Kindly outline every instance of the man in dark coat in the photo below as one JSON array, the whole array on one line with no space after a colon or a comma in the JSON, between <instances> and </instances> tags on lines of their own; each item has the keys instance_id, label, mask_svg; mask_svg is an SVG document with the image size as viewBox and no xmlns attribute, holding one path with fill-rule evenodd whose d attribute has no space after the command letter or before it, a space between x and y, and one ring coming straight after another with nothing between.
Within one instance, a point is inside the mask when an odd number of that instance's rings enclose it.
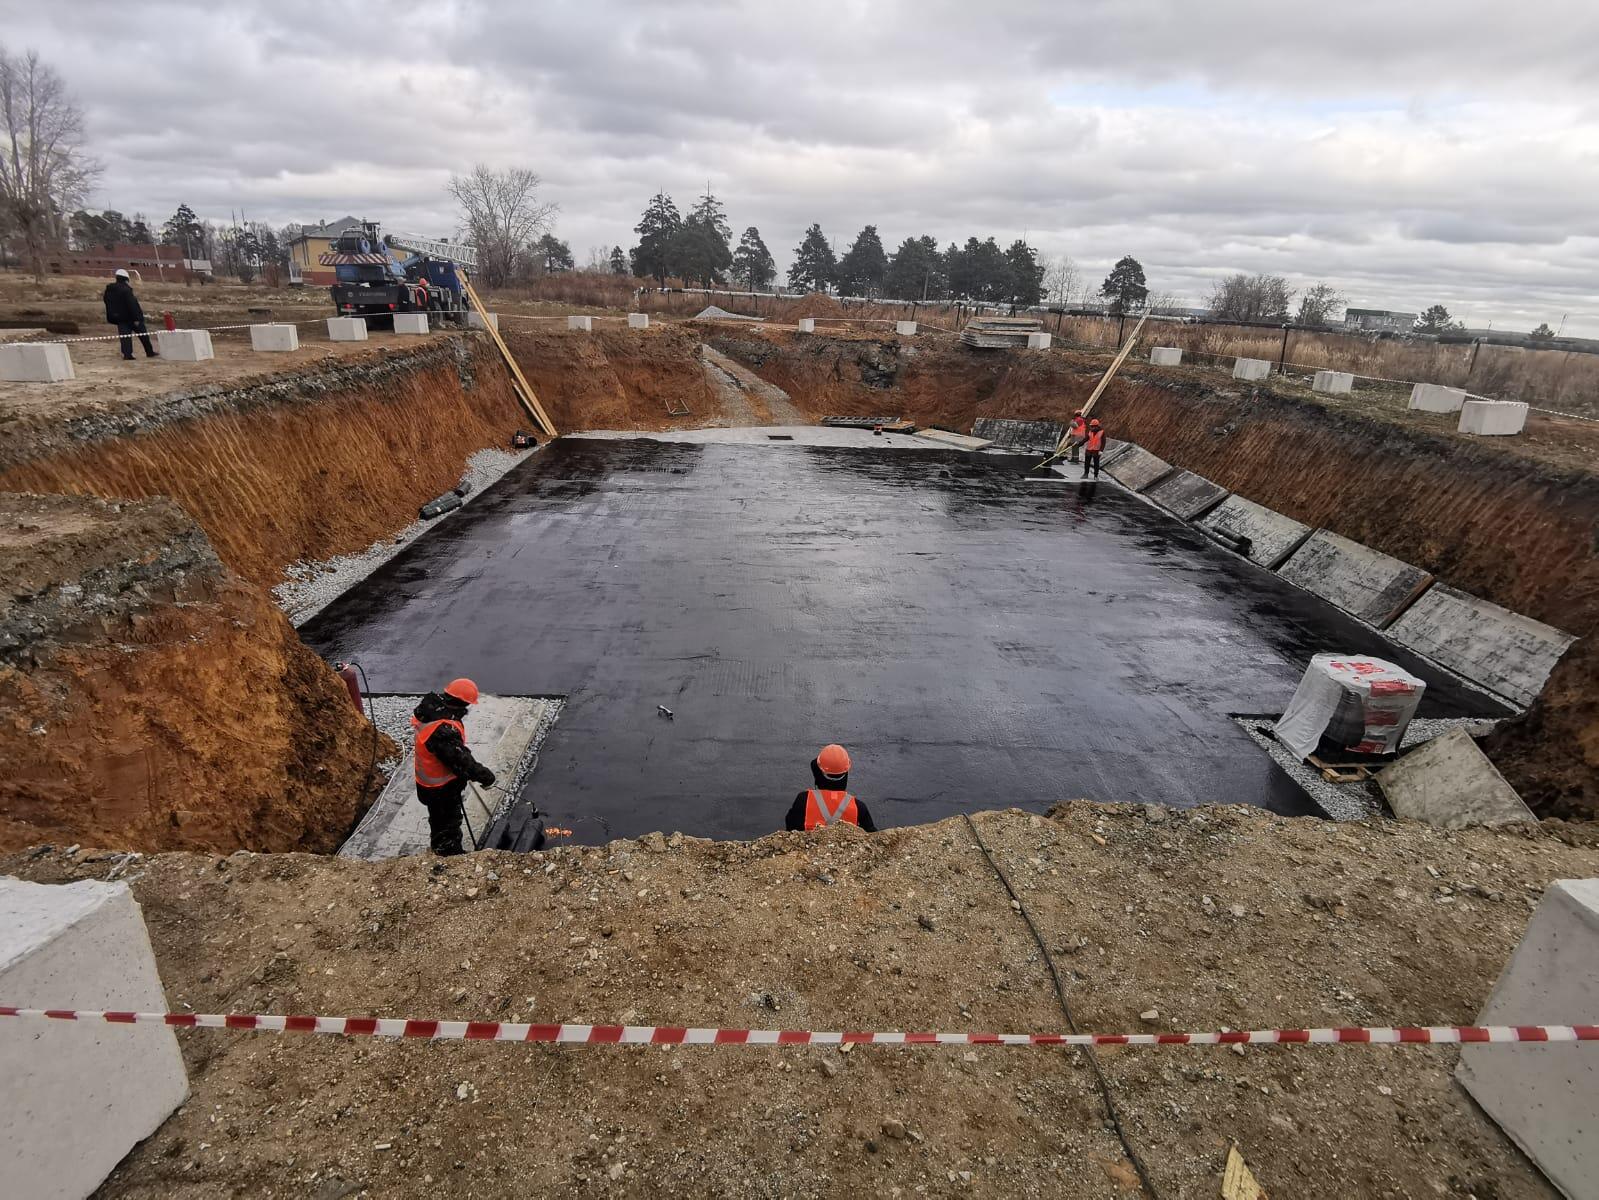
<instances>
[{"instance_id":1,"label":"man in dark coat","mask_svg":"<svg viewBox=\"0 0 1599 1200\"><path fill-rule=\"evenodd\" d=\"M477 761L466 745L464 721L469 706L478 700L478 688L470 679L455 679L441 691L425 695L413 713L415 780L418 798L428 811L431 849L438 855L462 854L463 795L469 780L488 786L495 784L495 772Z\"/></svg>"},{"instance_id":2,"label":"man in dark coat","mask_svg":"<svg viewBox=\"0 0 1599 1200\"><path fill-rule=\"evenodd\" d=\"M146 357L159 357L148 335L142 308L131 286L128 270L118 268L115 272L113 282L106 287L103 295L107 323L117 326L122 357L130 362L134 359L132 338L135 334L140 338Z\"/></svg>"}]
</instances>

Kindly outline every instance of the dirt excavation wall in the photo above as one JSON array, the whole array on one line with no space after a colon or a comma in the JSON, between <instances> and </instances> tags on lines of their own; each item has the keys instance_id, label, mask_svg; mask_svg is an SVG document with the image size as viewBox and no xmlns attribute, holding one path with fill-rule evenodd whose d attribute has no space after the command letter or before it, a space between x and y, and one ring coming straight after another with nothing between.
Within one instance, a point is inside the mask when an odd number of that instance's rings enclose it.
<instances>
[{"instance_id":1,"label":"dirt excavation wall","mask_svg":"<svg viewBox=\"0 0 1599 1200\"><path fill-rule=\"evenodd\" d=\"M518 322L507 316L501 323L501 333L558 430L591 429L632 429L655 430L704 425L715 407L698 356L700 338L694 330L682 326L658 324L645 331L631 330L609 322L597 323L592 333L551 328L549 323ZM688 412L676 417L669 414L687 407Z\"/></svg>"},{"instance_id":2,"label":"dirt excavation wall","mask_svg":"<svg viewBox=\"0 0 1599 1200\"><path fill-rule=\"evenodd\" d=\"M163 500L115 506L84 498L0 495L0 576L6 580L6 604L0 612L0 836L0 849L47 842L130 849L333 850L361 811L374 755L392 752L356 713L338 679L307 649L264 591L241 581L223 566L201 531L176 505Z\"/></svg>"}]
</instances>

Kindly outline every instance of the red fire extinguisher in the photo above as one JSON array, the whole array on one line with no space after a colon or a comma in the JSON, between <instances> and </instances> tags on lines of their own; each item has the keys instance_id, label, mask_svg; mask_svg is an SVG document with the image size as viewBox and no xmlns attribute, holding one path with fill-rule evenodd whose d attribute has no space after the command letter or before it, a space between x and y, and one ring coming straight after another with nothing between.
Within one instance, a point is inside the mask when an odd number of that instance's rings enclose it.
<instances>
[{"instance_id":1,"label":"red fire extinguisher","mask_svg":"<svg viewBox=\"0 0 1599 1200\"><path fill-rule=\"evenodd\" d=\"M348 662L339 662L334 664L335 671L344 682L357 711L364 714L360 684L356 668Z\"/></svg>"},{"instance_id":2,"label":"red fire extinguisher","mask_svg":"<svg viewBox=\"0 0 1599 1200\"><path fill-rule=\"evenodd\" d=\"M163 311L162 316L165 329L169 331L175 331L177 327L174 315L171 311Z\"/></svg>"}]
</instances>

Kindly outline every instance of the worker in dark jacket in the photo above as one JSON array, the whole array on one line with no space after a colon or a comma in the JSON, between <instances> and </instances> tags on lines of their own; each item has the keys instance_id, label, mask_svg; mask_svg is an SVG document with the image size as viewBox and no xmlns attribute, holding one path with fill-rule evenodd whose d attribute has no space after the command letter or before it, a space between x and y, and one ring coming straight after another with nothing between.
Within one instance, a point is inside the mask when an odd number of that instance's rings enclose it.
<instances>
[{"instance_id":1,"label":"worker in dark jacket","mask_svg":"<svg viewBox=\"0 0 1599 1200\"><path fill-rule=\"evenodd\" d=\"M853 824L868 832L876 832L876 827L866 806L846 789L851 762L848 753L840 744L830 744L822 749L810 765L815 786L798 793L786 817L786 828L795 831L811 831L824 825Z\"/></svg>"},{"instance_id":2,"label":"worker in dark jacket","mask_svg":"<svg viewBox=\"0 0 1599 1200\"><path fill-rule=\"evenodd\" d=\"M479 699L478 687L470 679L460 678L449 683L441 692L426 694L413 712L415 780L419 800L429 812L431 850L438 855L457 855L463 853L462 836L463 811L462 798L469 780L491 787L497 778L492 770L477 761L466 746L464 719L469 706Z\"/></svg>"},{"instance_id":3,"label":"worker in dark jacket","mask_svg":"<svg viewBox=\"0 0 1599 1200\"><path fill-rule=\"evenodd\" d=\"M103 296L107 323L117 326L122 358L133 361L133 335L137 334L147 357L158 357L147 332L142 308L131 286L128 270L118 268L114 273L114 281L105 288Z\"/></svg>"}]
</instances>

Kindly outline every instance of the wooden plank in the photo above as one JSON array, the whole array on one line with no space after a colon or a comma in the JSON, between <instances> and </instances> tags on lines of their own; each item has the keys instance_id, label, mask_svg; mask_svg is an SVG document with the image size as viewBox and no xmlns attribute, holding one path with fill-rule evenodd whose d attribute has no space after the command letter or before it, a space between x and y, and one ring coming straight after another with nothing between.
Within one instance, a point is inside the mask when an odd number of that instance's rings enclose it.
<instances>
[{"instance_id":1,"label":"wooden plank","mask_svg":"<svg viewBox=\"0 0 1599 1200\"><path fill-rule=\"evenodd\" d=\"M513 378L513 387L522 405L547 437L553 438L557 435L554 425L538 400L536 394L524 376L507 346L490 320L464 271L460 273L467 296L473 308L483 320L483 326L497 347Z\"/></svg>"},{"instance_id":2,"label":"wooden plank","mask_svg":"<svg viewBox=\"0 0 1599 1200\"><path fill-rule=\"evenodd\" d=\"M1231 1146L1226 1160L1220 1194L1223 1200L1267 1200L1267 1195L1256 1180L1239 1151L1236 1143Z\"/></svg>"}]
</instances>

